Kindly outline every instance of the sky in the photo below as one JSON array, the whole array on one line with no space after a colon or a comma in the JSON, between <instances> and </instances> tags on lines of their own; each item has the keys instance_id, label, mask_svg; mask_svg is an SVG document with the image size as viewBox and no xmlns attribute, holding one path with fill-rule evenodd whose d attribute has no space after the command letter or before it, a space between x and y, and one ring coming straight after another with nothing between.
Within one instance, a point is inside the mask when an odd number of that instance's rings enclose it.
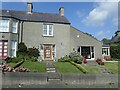
<instances>
[{"instance_id":1,"label":"sky","mask_svg":"<svg viewBox=\"0 0 120 90\"><path fill-rule=\"evenodd\" d=\"M33 4L33 12L37 12L54 13L59 13L59 9L60 7L64 7L65 11L65 17L70 21L71 25L72 26L78 29L83 32L91 34L93 36L99 40L102 40L104 38L111 39L114 34L118 29L118 3L116 2L110 2L106 1L108 2L32 2ZM2 2L2 7L0 7L0 9L11 10L27 11L27 3L25 2Z\"/></svg>"}]
</instances>

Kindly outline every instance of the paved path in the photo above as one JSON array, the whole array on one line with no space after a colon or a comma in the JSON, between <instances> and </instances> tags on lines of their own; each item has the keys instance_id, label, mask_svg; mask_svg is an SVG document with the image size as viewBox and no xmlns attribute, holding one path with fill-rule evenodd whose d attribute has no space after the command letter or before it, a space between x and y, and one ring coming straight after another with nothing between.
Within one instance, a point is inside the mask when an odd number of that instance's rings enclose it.
<instances>
[{"instance_id":1,"label":"paved path","mask_svg":"<svg viewBox=\"0 0 120 90\"><path fill-rule=\"evenodd\" d=\"M112 74L112 72L111 72L107 69L97 64L96 61L88 61L88 63L87 64L92 67L98 68L102 73L108 74Z\"/></svg>"},{"instance_id":2,"label":"paved path","mask_svg":"<svg viewBox=\"0 0 120 90\"><path fill-rule=\"evenodd\" d=\"M60 81L61 79L61 75L60 74L56 72L56 69L54 65L53 66L53 61L46 61L46 65L47 77L47 81Z\"/></svg>"}]
</instances>

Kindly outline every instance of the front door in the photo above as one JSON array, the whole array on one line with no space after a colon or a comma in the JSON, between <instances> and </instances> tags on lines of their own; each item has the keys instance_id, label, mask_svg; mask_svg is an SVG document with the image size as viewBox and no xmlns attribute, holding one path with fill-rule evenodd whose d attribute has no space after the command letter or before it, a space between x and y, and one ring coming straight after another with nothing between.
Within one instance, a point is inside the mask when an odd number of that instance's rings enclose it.
<instances>
[{"instance_id":1,"label":"front door","mask_svg":"<svg viewBox=\"0 0 120 90\"><path fill-rule=\"evenodd\" d=\"M8 41L6 40L1 40L0 43L0 58L2 58L2 59L7 57L8 55Z\"/></svg>"},{"instance_id":2,"label":"front door","mask_svg":"<svg viewBox=\"0 0 120 90\"><path fill-rule=\"evenodd\" d=\"M52 59L52 45L44 45L44 59Z\"/></svg>"},{"instance_id":3,"label":"front door","mask_svg":"<svg viewBox=\"0 0 120 90\"><path fill-rule=\"evenodd\" d=\"M91 59L90 47L84 46L82 46L81 49L81 55L86 57L87 59Z\"/></svg>"}]
</instances>

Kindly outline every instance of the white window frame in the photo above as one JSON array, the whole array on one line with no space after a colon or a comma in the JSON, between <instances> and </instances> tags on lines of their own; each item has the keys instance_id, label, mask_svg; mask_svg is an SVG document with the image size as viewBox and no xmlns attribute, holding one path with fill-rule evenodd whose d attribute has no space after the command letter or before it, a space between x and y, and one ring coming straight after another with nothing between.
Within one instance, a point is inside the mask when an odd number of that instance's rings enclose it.
<instances>
[{"instance_id":1,"label":"white window frame","mask_svg":"<svg viewBox=\"0 0 120 90\"><path fill-rule=\"evenodd\" d=\"M102 55L105 56L110 56L110 50L109 52L110 48L108 47L102 47ZM108 53L103 53L105 51Z\"/></svg>"},{"instance_id":2,"label":"white window frame","mask_svg":"<svg viewBox=\"0 0 120 90\"><path fill-rule=\"evenodd\" d=\"M49 24L43 24L43 36L48 36L53 36L53 24ZM47 34L44 33L45 29L45 27L44 29L45 25L47 26L47 30L46 28L47 32ZM50 34L50 25L52 26L52 28L51 35Z\"/></svg>"},{"instance_id":3,"label":"white window frame","mask_svg":"<svg viewBox=\"0 0 120 90\"><path fill-rule=\"evenodd\" d=\"M9 32L9 21L10 23L9 19L0 19L0 32ZM5 27L5 28L3 28L4 24L2 26L3 21L8 21L6 26ZM7 27L8 28L6 28L6 27Z\"/></svg>"},{"instance_id":4,"label":"white window frame","mask_svg":"<svg viewBox=\"0 0 120 90\"><path fill-rule=\"evenodd\" d=\"M16 53L17 45L17 41L13 40L11 42L11 56L16 57ZM12 43L16 44L15 45L14 48L12 47ZM12 54L12 50L14 50L14 55Z\"/></svg>"},{"instance_id":5,"label":"white window frame","mask_svg":"<svg viewBox=\"0 0 120 90\"><path fill-rule=\"evenodd\" d=\"M17 33L18 31L18 21L17 20L13 20L12 26L12 33ZM16 28L16 31L14 32L13 28ZM16 24L17 25L13 26L14 24L13 23L16 22Z\"/></svg>"}]
</instances>

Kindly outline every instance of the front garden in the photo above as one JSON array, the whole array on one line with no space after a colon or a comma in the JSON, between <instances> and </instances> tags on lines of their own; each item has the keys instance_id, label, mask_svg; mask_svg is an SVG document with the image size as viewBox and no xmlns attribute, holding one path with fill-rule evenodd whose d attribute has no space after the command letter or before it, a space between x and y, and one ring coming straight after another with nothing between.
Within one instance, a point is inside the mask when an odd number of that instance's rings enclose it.
<instances>
[{"instance_id":1,"label":"front garden","mask_svg":"<svg viewBox=\"0 0 120 90\"><path fill-rule=\"evenodd\" d=\"M33 47L34 48L27 48L25 44L24 43L20 43L18 46L17 57L9 58L9 57L4 60L7 62L7 65L3 66L5 73L6 71L11 72L18 72L16 71L21 72L46 72L45 67L45 62L38 62L37 57L38 59L39 54L39 50ZM101 74L101 71L97 68L91 66L87 64L87 62L85 58L80 56L77 52L74 52L70 53L70 54L60 58L59 60L58 58L58 62L53 62L53 63L56 68L57 72L62 73L76 73L93 74ZM118 72L118 62L102 62L102 60L101 59L97 59L96 62L97 63L101 66L99 67L103 67L109 70L114 74L117 74Z\"/></svg>"},{"instance_id":2,"label":"front garden","mask_svg":"<svg viewBox=\"0 0 120 90\"><path fill-rule=\"evenodd\" d=\"M6 63L7 64L2 65L3 71L4 72L43 72L47 71L45 69L45 62L38 62L37 57L38 59L39 54L39 50L33 47L34 48L27 48L25 44L24 43L20 43L18 46L17 57L11 57L13 58L9 57L5 59Z\"/></svg>"}]
</instances>

